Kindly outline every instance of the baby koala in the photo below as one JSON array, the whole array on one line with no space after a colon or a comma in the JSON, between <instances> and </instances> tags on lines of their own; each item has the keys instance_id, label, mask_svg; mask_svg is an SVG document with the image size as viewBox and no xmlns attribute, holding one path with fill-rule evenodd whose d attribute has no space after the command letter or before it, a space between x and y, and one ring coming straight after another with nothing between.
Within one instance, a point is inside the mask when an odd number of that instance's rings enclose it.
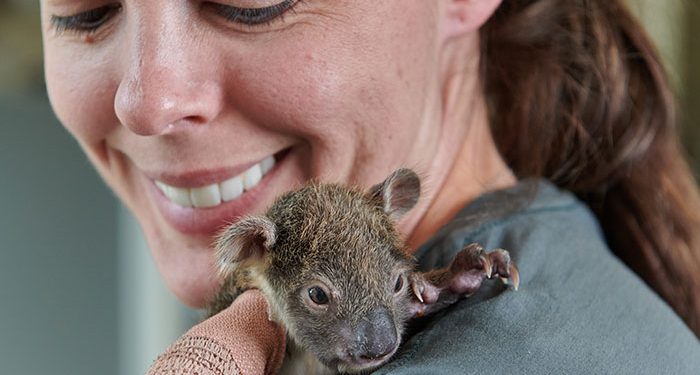
<instances>
[{"instance_id":1,"label":"baby koala","mask_svg":"<svg viewBox=\"0 0 700 375\"><path fill-rule=\"evenodd\" d=\"M396 222L417 203L420 192L419 177L410 169L399 169L367 192L335 184L312 184L284 195L277 200L264 216L247 217L225 229L216 243L216 255L225 282L209 309L212 315L230 305L237 296L247 289L258 288L263 292L269 303L269 317L285 327L288 335L287 352L280 374L325 374L366 372L384 364L397 352L407 320L438 311L477 291L484 278L499 277L517 289L520 275L506 250L498 250L488 253L478 244L468 245L456 255L449 267L422 273L415 270L415 261L407 252L395 228Z\"/></svg>"}]
</instances>

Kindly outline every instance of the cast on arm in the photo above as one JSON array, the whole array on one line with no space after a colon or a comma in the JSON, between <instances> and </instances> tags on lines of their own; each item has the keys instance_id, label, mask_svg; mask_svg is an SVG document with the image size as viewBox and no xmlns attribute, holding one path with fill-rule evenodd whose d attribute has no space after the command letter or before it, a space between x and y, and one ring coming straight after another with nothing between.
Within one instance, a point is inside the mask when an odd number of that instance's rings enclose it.
<instances>
[{"instance_id":1,"label":"cast on arm","mask_svg":"<svg viewBox=\"0 0 700 375\"><path fill-rule=\"evenodd\" d=\"M196 374L203 375L224 374L243 375L276 374L284 356L286 336L282 327L267 318L267 303L262 293L256 290L249 290L239 296L231 306L212 317L195 326L182 336L154 361L146 375L185 375Z\"/></svg>"}]
</instances>

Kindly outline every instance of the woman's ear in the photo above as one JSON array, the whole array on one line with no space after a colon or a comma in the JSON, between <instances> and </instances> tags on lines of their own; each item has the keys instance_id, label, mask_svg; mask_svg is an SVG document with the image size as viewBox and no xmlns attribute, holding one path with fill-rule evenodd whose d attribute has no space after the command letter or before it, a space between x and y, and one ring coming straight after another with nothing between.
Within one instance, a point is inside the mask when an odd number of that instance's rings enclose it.
<instances>
[{"instance_id":1,"label":"woman's ear","mask_svg":"<svg viewBox=\"0 0 700 375\"><path fill-rule=\"evenodd\" d=\"M450 39L454 37L458 37L468 33L477 31L491 16L502 2L502 0L444 0L444 13L442 18L443 24L442 28L445 39Z\"/></svg>"}]
</instances>

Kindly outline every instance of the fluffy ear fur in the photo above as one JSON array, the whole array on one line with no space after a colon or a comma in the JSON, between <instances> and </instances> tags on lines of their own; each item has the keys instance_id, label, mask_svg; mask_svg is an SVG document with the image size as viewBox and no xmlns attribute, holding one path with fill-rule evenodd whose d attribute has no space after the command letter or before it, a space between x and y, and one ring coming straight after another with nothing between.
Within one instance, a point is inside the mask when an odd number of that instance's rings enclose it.
<instances>
[{"instance_id":1,"label":"fluffy ear fur","mask_svg":"<svg viewBox=\"0 0 700 375\"><path fill-rule=\"evenodd\" d=\"M235 269L241 265L251 261L262 259L266 253L274 244L276 240L276 225L266 217L252 217L247 217L232 225L226 228L218 237L215 244L215 253L217 260L220 275L225 278Z\"/></svg>"},{"instance_id":2,"label":"fluffy ear fur","mask_svg":"<svg viewBox=\"0 0 700 375\"><path fill-rule=\"evenodd\" d=\"M371 200L376 201L382 208L393 220L397 221L416 204L420 195L420 180L416 173L409 169L403 168L395 171L383 182L372 187L367 195Z\"/></svg>"}]
</instances>

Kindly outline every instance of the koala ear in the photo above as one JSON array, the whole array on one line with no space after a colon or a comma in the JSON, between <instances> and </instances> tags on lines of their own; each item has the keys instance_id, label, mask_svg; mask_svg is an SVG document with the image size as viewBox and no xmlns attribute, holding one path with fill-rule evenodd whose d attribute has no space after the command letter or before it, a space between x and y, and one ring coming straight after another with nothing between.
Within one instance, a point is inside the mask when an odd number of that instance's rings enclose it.
<instances>
[{"instance_id":1,"label":"koala ear","mask_svg":"<svg viewBox=\"0 0 700 375\"><path fill-rule=\"evenodd\" d=\"M406 168L402 168L395 171L381 183L374 186L369 191L368 196L370 200L377 202L382 208L393 220L397 221L406 213L416 205L420 195L420 179L414 171Z\"/></svg>"},{"instance_id":2,"label":"koala ear","mask_svg":"<svg viewBox=\"0 0 700 375\"><path fill-rule=\"evenodd\" d=\"M220 276L227 277L236 268L246 263L261 260L274 244L276 240L276 226L272 221L265 217L256 217L250 216L243 219L231 225L221 232L215 243L215 253L217 260Z\"/></svg>"}]
</instances>

